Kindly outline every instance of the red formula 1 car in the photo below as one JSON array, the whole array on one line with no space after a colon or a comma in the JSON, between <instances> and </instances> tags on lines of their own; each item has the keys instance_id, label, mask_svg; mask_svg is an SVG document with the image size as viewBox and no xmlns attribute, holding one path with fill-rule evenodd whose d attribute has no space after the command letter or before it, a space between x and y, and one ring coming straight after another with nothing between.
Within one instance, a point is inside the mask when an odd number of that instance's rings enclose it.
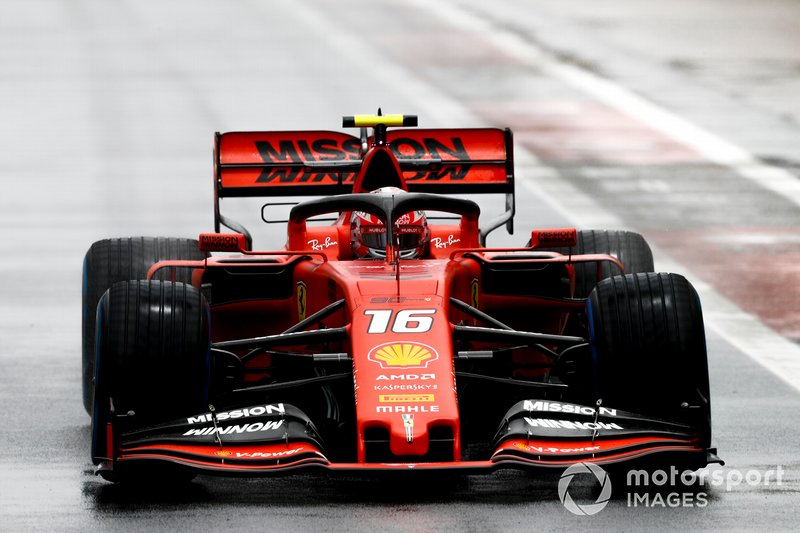
<instances>
[{"instance_id":1,"label":"red formula 1 car","mask_svg":"<svg viewBox=\"0 0 800 533\"><path fill-rule=\"evenodd\" d=\"M101 240L91 247L84 262L84 404L92 416L92 458L104 478L118 482L146 475L179 476L196 473L269 474L302 467L335 471L418 470L490 472L500 468L564 467L574 463L678 465L694 469L718 460L712 448L706 347L700 302L691 284L681 275L654 272L652 254L640 234L622 231L533 230L526 247L485 248L486 233L505 224L511 233L514 213L514 175L511 131L495 129L404 129L417 124L415 116L345 116L344 126L360 127L361 137L326 131L224 133L215 136L215 233L201 234L199 240L148 237ZM283 196L318 196L293 206L288 216L285 249L255 252L249 231L219 212L223 198ZM506 213L479 227L479 206L468 198L484 192L505 195Z\"/></svg>"}]
</instances>

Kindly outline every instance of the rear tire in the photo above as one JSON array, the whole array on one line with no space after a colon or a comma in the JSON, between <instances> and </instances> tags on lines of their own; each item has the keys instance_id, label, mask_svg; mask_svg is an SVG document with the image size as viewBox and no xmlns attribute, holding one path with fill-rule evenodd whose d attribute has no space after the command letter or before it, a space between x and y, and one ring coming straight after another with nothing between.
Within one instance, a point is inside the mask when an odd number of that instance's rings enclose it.
<instances>
[{"instance_id":1,"label":"rear tire","mask_svg":"<svg viewBox=\"0 0 800 533\"><path fill-rule=\"evenodd\" d=\"M572 254L576 255L589 254L607 254L615 257L622 263L626 274L654 272L654 263L651 249L642 235L634 232L615 230L578 230L577 235L577 244L572 250ZM616 266L608 262L602 262L601 267L601 275L598 280L597 265L593 263L574 264L576 281L574 298L587 298L599 281L621 273ZM543 251L553 251L566 255L570 253L570 249L565 247L540 249Z\"/></svg>"},{"instance_id":2,"label":"rear tire","mask_svg":"<svg viewBox=\"0 0 800 533\"><path fill-rule=\"evenodd\" d=\"M201 293L188 284L157 281L126 281L117 283L103 295L99 303L97 318L98 340L96 358L92 426L92 458L97 463L108 459L106 429L113 413L124 416L137 428L168 421L207 409L210 380L209 308ZM150 481L157 472L166 477L185 479L172 464L161 469L157 463L154 468L103 471L104 478L116 481L142 481L137 472L145 472Z\"/></svg>"},{"instance_id":3,"label":"rear tire","mask_svg":"<svg viewBox=\"0 0 800 533\"><path fill-rule=\"evenodd\" d=\"M100 240L94 243L85 256L83 267L83 306L82 375L83 403L87 413L91 414L95 355L96 313L98 303L102 295L115 283L121 281L145 279L149 269L154 263L164 260L204 260L208 255L198 249L198 241L193 239L156 237L133 237ZM157 273L154 279L171 280L178 282L191 283L192 270L184 268L174 269L174 280L170 269L163 269Z\"/></svg>"},{"instance_id":4,"label":"rear tire","mask_svg":"<svg viewBox=\"0 0 800 533\"><path fill-rule=\"evenodd\" d=\"M691 284L679 274L641 273L612 277L601 281L589 296L588 309L593 360L592 378L596 396L609 406L645 415L689 423L699 429L704 447L709 447L711 435L709 381L703 318L699 298Z\"/></svg>"}]
</instances>

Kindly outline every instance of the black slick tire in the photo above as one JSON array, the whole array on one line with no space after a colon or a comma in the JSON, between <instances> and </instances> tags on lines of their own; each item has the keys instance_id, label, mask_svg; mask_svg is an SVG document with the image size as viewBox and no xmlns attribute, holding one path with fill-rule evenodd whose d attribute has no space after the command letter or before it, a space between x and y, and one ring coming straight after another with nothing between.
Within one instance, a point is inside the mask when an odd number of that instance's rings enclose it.
<instances>
[{"instance_id":1,"label":"black slick tire","mask_svg":"<svg viewBox=\"0 0 800 533\"><path fill-rule=\"evenodd\" d=\"M96 355L92 419L92 457L95 462L109 461L107 427L112 418L122 426L145 427L206 410L209 402L210 366L209 308L202 294L191 285L160 281L127 281L114 284L101 298L97 317L98 341ZM123 481L118 470L111 480ZM131 473L126 477L133 480L137 474Z\"/></svg>"},{"instance_id":2,"label":"black slick tire","mask_svg":"<svg viewBox=\"0 0 800 533\"><path fill-rule=\"evenodd\" d=\"M592 349L592 369L595 398L601 398L605 405L653 417L688 423L699 429L704 446L709 446L711 437L710 400L707 355L702 312L697 292L684 277L676 274L640 273L612 277L601 281L590 295L587 303Z\"/></svg>"}]
</instances>

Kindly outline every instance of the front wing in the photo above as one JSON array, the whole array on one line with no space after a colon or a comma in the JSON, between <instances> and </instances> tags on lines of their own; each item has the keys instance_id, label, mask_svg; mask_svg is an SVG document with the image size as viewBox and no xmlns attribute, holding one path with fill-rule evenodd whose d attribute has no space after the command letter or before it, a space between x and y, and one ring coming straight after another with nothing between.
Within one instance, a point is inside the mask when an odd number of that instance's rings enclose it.
<instances>
[{"instance_id":1,"label":"front wing","mask_svg":"<svg viewBox=\"0 0 800 533\"><path fill-rule=\"evenodd\" d=\"M485 459L438 462L357 463L331 461L312 422L296 407L282 404L249 406L220 413L205 413L153 427L118 432L109 425L108 454L100 463L100 474L123 464L138 462L169 462L211 474L234 475L270 475L305 469L323 469L334 472L432 470L456 471L464 474L486 473L505 468L523 469L562 468L580 462L589 462L605 466L624 465L674 465L694 469L719 461L714 450L701 447L699 436L688 426L605 408L598 413L593 407L542 400L527 400L517 404L509 410L494 440L494 452Z\"/></svg>"}]
</instances>

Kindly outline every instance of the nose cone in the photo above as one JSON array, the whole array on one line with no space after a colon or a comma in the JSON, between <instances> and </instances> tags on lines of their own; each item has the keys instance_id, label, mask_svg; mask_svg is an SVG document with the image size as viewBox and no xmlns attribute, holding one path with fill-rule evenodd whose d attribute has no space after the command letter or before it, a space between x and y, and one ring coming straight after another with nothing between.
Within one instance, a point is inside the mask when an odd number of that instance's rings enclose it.
<instances>
[{"instance_id":1,"label":"nose cone","mask_svg":"<svg viewBox=\"0 0 800 533\"><path fill-rule=\"evenodd\" d=\"M370 298L370 303L353 312L352 329L367 334L351 336L357 402L356 407L360 462L426 462L445 456L452 460L460 460L458 441L459 416L453 368L451 327L442 310L440 296L419 290L414 300L390 298ZM430 279L419 279L402 283L430 283Z\"/></svg>"}]
</instances>

